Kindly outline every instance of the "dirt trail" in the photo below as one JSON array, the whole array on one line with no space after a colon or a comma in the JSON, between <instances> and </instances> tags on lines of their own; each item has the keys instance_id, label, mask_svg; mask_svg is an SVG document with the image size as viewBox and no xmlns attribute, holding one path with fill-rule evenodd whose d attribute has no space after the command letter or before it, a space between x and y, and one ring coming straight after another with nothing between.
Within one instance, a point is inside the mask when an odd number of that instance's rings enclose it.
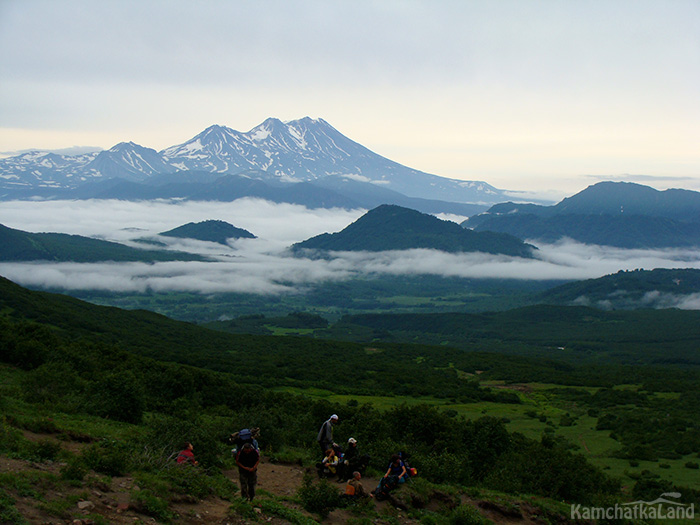
<instances>
[{"instance_id":1,"label":"dirt trail","mask_svg":"<svg viewBox=\"0 0 700 525\"><path fill-rule=\"evenodd\" d=\"M60 483L60 490L42 488L42 502L38 501L31 493L25 494L21 491L12 491L16 509L29 523L45 525L69 524L74 525L90 525L95 522L88 517L98 515L111 524L119 525L132 524L136 522L155 523L154 519L137 512L131 504L131 492L140 489L132 477L119 477L107 478L93 474L88 475L86 485L75 487ZM264 499L265 492L284 500L285 505L304 513L300 506L290 501L301 486L305 474L309 473L316 478L315 468L273 463L263 456L259 468L257 490ZM249 522L237 516L228 516L231 502L213 497L198 501L173 501L170 508L180 516L173 522L179 524L199 524L236 525ZM538 523L528 517L537 514L536 509L519 516L491 503L463 498L462 503L479 508L482 513L497 524ZM27 472L42 472L60 476L61 463L55 462L38 463L7 458L0 456L0 473ZM388 501L373 501L380 513L390 509L394 520L409 525L418 523ZM33 441L42 440L55 440L61 447L77 454L85 443L59 441L53 436L25 432L25 437ZM42 504L65 500L72 497L78 502L67 510L62 518L42 509ZM346 509L337 509L322 523L330 525L343 524L356 517ZM261 521L275 525L288 523L276 517L266 516L259 510ZM362 481L367 491L374 489L380 480L366 476ZM238 484L238 469L224 471L227 477ZM329 483L337 484L339 492L344 489L344 484L331 479ZM438 500L429 504L441 505Z\"/></svg>"}]
</instances>

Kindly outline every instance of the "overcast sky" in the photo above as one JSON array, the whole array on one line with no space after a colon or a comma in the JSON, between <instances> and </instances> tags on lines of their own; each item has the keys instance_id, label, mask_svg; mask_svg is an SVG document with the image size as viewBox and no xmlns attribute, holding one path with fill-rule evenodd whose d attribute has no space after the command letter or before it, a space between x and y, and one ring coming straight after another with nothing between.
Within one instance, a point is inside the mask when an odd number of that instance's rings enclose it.
<instances>
[{"instance_id":1,"label":"overcast sky","mask_svg":"<svg viewBox=\"0 0 700 525\"><path fill-rule=\"evenodd\" d=\"M184 142L213 123L247 131L271 115L286 121L303 117L323 118L346 136L393 160L430 173L466 180L483 180L502 189L549 191L570 194L600 180L633 180L661 189L676 187L700 190L700 2L696 0L487 0L423 1L301 0L169 1L143 0L0 0L0 151L78 146L110 147L123 140L158 149Z\"/></svg>"}]
</instances>

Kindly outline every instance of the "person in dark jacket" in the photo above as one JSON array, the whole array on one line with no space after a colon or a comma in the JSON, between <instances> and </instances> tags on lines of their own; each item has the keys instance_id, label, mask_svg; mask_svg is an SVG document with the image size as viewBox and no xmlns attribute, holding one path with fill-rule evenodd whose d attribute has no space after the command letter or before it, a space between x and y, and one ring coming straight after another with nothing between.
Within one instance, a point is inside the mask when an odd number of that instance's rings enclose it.
<instances>
[{"instance_id":1,"label":"person in dark jacket","mask_svg":"<svg viewBox=\"0 0 700 525\"><path fill-rule=\"evenodd\" d=\"M322 456L325 456L328 449L333 448L337 445L333 441L333 426L338 420L338 416L334 413L330 418L323 423L320 429L317 437L317 441L321 449Z\"/></svg>"},{"instance_id":2,"label":"person in dark jacket","mask_svg":"<svg viewBox=\"0 0 700 525\"><path fill-rule=\"evenodd\" d=\"M236 462L239 469L239 479L241 487L241 494L243 498L252 501L255 495L255 487L257 483L257 470L260 459L260 454L251 443L246 443L237 454L236 458Z\"/></svg>"},{"instance_id":3,"label":"person in dark jacket","mask_svg":"<svg viewBox=\"0 0 700 525\"><path fill-rule=\"evenodd\" d=\"M357 444L357 440L352 437L348 439L347 448L344 454L343 454L341 462L338 468L338 482L343 482L348 480L354 471L358 471L363 474L370 460L369 455L360 455Z\"/></svg>"}]
</instances>

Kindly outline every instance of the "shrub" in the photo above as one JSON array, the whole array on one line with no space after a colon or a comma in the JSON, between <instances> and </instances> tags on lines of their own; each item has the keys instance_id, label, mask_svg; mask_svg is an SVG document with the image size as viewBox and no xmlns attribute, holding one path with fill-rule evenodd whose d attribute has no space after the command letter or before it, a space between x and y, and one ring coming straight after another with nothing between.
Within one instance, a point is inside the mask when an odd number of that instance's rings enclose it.
<instances>
[{"instance_id":1,"label":"shrub","mask_svg":"<svg viewBox=\"0 0 700 525\"><path fill-rule=\"evenodd\" d=\"M312 475L305 474L300 488L297 493L304 509L310 512L316 513L324 520L332 510L341 506L343 501L337 488L333 486L325 480L321 480L314 485Z\"/></svg>"},{"instance_id":2,"label":"shrub","mask_svg":"<svg viewBox=\"0 0 700 525\"><path fill-rule=\"evenodd\" d=\"M87 468L82 460L75 458L71 458L67 463L67 464L60 469L60 474L62 479L70 481L82 481L87 473Z\"/></svg>"},{"instance_id":3,"label":"shrub","mask_svg":"<svg viewBox=\"0 0 700 525\"><path fill-rule=\"evenodd\" d=\"M449 517L449 523L455 525L484 525L492 523L480 514L475 508L469 505L460 505L453 510Z\"/></svg>"},{"instance_id":4,"label":"shrub","mask_svg":"<svg viewBox=\"0 0 700 525\"><path fill-rule=\"evenodd\" d=\"M686 462L685 465L686 468L693 469L699 469L700 467L700 466L698 463L694 462Z\"/></svg>"},{"instance_id":5,"label":"shrub","mask_svg":"<svg viewBox=\"0 0 700 525\"><path fill-rule=\"evenodd\" d=\"M447 452L440 454L430 455L422 459L416 464L419 468L419 472L429 472L431 480L437 483L455 483L457 482L468 483L471 477L471 468L466 455L457 455Z\"/></svg>"},{"instance_id":6,"label":"shrub","mask_svg":"<svg viewBox=\"0 0 700 525\"><path fill-rule=\"evenodd\" d=\"M252 505L246 500L236 499L231 504L229 508L228 515L242 518L245 520L256 521L257 515Z\"/></svg>"},{"instance_id":7,"label":"shrub","mask_svg":"<svg viewBox=\"0 0 700 525\"><path fill-rule=\"evenodd\" d=\"M276 516L284 520L289 523L297 525L314 525L318 523L314 520L309 518L299 511L288 507L274 500L260 500L257 505L262 509L265 514Z\"/></svg>"},{"instance_id":8,"label":"shrub","mask_svg":"<svg viewBox=\"0 0 700 525\"><path fill-rule=\"evenodd\" d=\"M0 488L0 523L11 525L23 525L27 523L15 507L15 501L6 493Z\"/></svg>"},{"instance_id":9,"label":"shrub","mask_svg":"<svg viewBox=\"0 0 700 525\"><path fill-rule=\"evenodd\" d=\"M126 445L112 440L105 440L88 446L83 453L83 460L88 467L97 472L111 476L118 476L123 475L129 471L131 467L131 459L132 453Z\"/></svg>"},{"instance_id":10,"label":"shrub","mask_svg":"<svg viewBox=\"0 0 700 525\"><path fill-rule=\"evenodd\" d=\"M575 422L575 418L571 417L568 413L560 417L560 426L572 426Z\"/></svg>"},{"instance_id":11,"label":"shrub","mask_svg":"<svg viewBox=\"0 0 700 525\"><path fill-rule=\"evenodd\" d=\"M61 402L61 408L77 406L76 399L80 397L84 389L85 383L68 363L50 362L44 364L28 373L22 380L22 386L26 400L33 403L55 404Z\"/></svg>"},{"instance_id":12,"label":"shrub","mask_svg":"<svg viewBox=\"0 0 700 525\"><path fill-rule=\"evenodd\" d=\"M142 451L138 458L143 464L138 465L142 468L155 468L160 469L174 464L174 456L182 449L184 442L191 442L194 446L195 457L202 467L223 467L222 456L225 450L229 448L222 438L227 436L232 431L215 420L197 414L184 411L177 417L159 415L151 418L147 422L147 431L141 443Z\"/></svg>"},{"instance_id":13,"label":"shrub","mask_svg":"<svg viewBox=\"0 0 700 525\"><path fill-rule=\"evenodd\" d=\"M90 397L92 401L91 411L97 415L114 420L137 424L141 422L145 406L145 396L142 385L131 371L112 373L93 384Z\"/></svg>"},{"instance_id":14,"label":"shrub","mask_svg":"<svg viewBox=\"0 0 700 525\"><path fill-rule=\"evenodd\" d=\"M174 518L174 514L169 510L168 503L155 495L150 491L146 489L132 492L131 497L131 502L130 507L140 513L148 515L153 517L160 521L168 523Z\"/></svg>"},{"instance_id":15,"label":"shrub","mask_svg":"<svg viewBox=\"0 0 700 525\"><path fill-rule=\"evenodd\" d=\"M0 424L0 452L15 453L19 451L27 441L19 430L10 426L6 421L4 417Z\"/></svg>"},{"instance_id":16,"label":"shrub","mask_svg":"<svg viewBox=\"0 0 700 525\"><path fill-rule=\"evenodd\" d=\"M61 447L59 443L53 440L46 439L42 439L30 445L29 453L40 461L46 461L55 460L61 449Z\"/></svg>"}]
</instances>

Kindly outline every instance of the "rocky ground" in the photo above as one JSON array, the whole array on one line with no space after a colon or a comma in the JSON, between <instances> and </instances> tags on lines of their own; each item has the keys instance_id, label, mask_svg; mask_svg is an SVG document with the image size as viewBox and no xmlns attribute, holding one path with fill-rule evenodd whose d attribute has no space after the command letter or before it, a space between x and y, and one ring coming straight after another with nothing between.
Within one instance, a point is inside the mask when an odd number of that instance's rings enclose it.
<instances>
[{"instance_id":1,"label":"rocky ground","mask_svg":"<svg viewBox=\"0 0 700 525\"><path fill-rule=\"evenodd\" d=\"M9 490L15 501L15 507L24 519L31 524L65 524L80 525L157 523L155 519L143 514L131 499L131 493L139 488L132 477L106 477L90 473L83 483L72 485L62 482L60 491L49 487L38 487L42 493L41 501L25 491ZM381 515L390 515L393 523L413 524L418 522L408 517L407 508L413 506L434 510L461 504L474 506L482 516L498 524L526 524L549 523L541 518L541 510L531 505L521 504L516 507L462 496L461 501L435 490L425 501L407 501L399 488L393 501L372 501ZM179 516L173 522L184 524L235 524L257 522L280 524L289 522L272 515L267 515L261 507L254 504L255 520L241 517L231 510L232 502L215 497L209 497L203 500L187 498L171 500L170 508ZM292 500L300 487L305 473L313 470L297 465L273 463L263 458L259 467L257 490L260 498L271 497L317 521L319 516L310 515ZM59 475L62 464L58 462L37 463L0 456L0 473L47 473ZM322 523L342 524L358 517L345 509L335 509ZM63 518L56 518L56 512L48 512L41 503L54 501L70 502ZM75 453L85 444L60 441L61 447ZM377 486L378 480L374 478L363 478L365 488L370 490ZM53 437L24 432L29 440L49 439ZM237 484L238 480L237 470L231 470L224 473ZM383 519L375 519L374 523L388 523ZM344 490L344 484L338 483L338 491Z\"/></svg>"}]
</instances>

